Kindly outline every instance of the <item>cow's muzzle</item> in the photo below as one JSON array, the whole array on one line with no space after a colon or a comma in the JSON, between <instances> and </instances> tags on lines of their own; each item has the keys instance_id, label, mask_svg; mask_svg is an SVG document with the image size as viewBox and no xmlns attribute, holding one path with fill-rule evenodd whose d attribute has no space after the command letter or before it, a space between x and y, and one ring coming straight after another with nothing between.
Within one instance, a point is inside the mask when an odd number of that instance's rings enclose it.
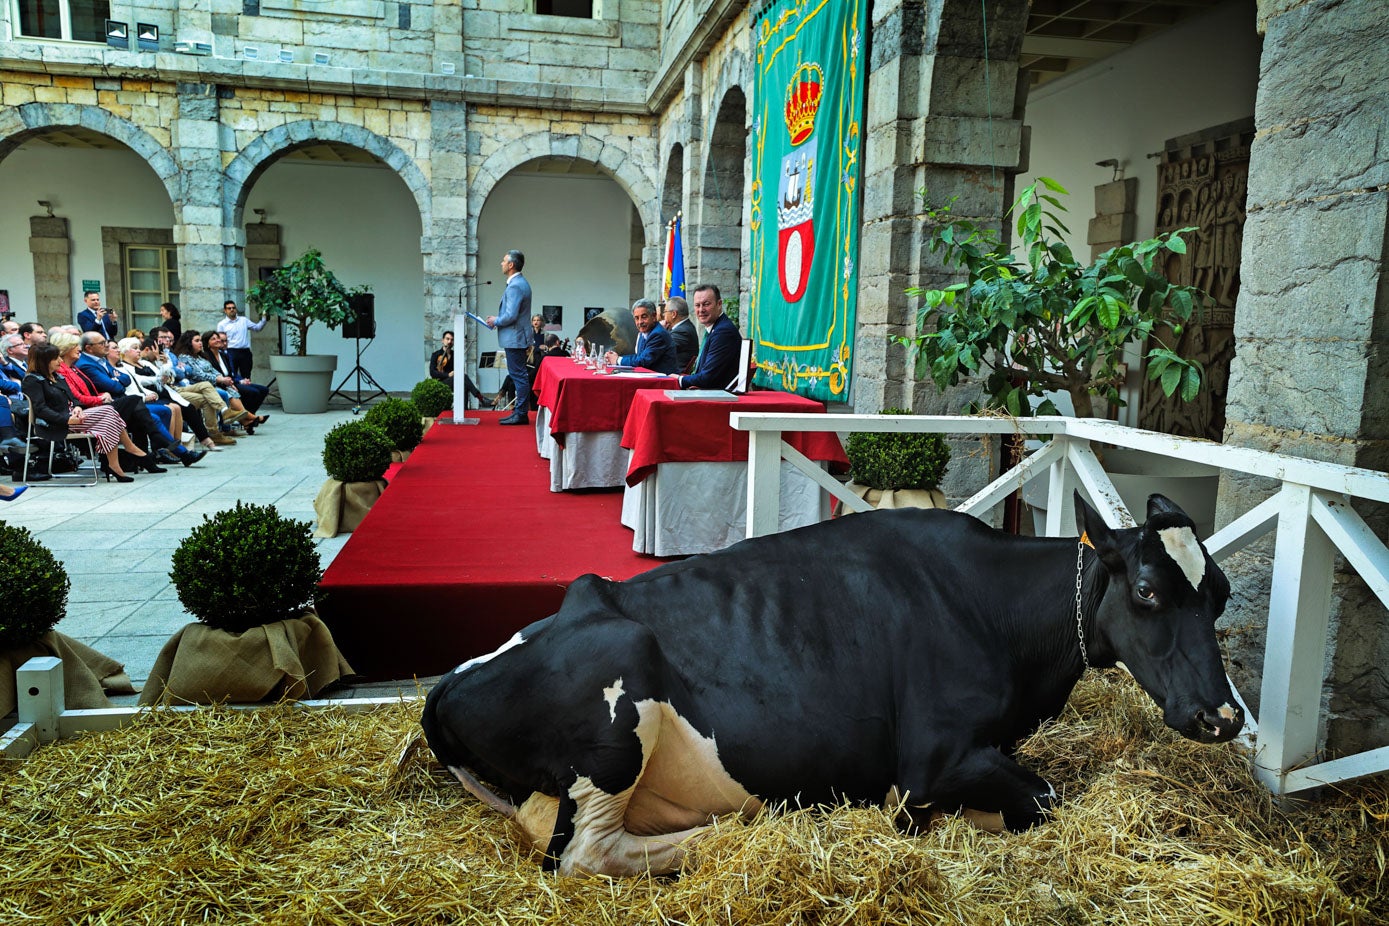
<instances>
[{"instance_id":1,"label":"cow's muzzle","mask_svg":"<svg viewBox=\"0 0 1389 926\"><path fill-rule=\"evenodd\" d=\"M1191 718L1184 733L1188 738L1204 743L1218 743L1230 741L1239 734L1244 725L1244 715L1240 706L1232 706L1227 703L1218 708L1197 710Z\"/></svg>"}]
</instances>

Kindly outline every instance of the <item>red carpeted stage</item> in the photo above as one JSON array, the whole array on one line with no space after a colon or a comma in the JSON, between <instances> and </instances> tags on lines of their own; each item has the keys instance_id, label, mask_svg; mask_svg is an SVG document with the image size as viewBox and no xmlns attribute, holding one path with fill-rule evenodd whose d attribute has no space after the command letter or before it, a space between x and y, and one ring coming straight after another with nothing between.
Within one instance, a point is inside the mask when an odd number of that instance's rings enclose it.
<instances>
[{"instance_id":1,"label":"red carpeted stage","mask_svg":"<svg viewBox=\"0 0 1389 926\"><path fill-rule=\"evenodd\" d=\"M318 610L353 669L371 680L388 680L441 674L469 658L492 651L522 627L557 610L568 583L588 572L622 580L660 565L663 561L632 552L633 533L620 525L621 491L550 493L548 462L537 455L534 427L500 427L500 412L473 412L482 422L474 427L437 423L393 478L385 492L327 570L320 585Z\"/></svg>"}]
</instances>

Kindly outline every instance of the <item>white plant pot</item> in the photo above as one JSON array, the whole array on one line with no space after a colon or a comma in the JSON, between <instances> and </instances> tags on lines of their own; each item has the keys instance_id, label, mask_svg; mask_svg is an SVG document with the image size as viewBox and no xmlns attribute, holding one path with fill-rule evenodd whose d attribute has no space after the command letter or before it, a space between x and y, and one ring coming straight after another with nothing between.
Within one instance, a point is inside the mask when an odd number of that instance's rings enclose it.
<instances>
[{"instance_id":1,"label":"white plant pot","mask_svg":"<svg viewBox=\"0 0 1389 926\"><path fill-rule=\"evenodd\" d=\"M313 414L326 412L332 389L332 376L336 368L338 359L336 355L270 355L270 366L275 375L284 413L291 414Z\"/></svg>"}]
</instances>

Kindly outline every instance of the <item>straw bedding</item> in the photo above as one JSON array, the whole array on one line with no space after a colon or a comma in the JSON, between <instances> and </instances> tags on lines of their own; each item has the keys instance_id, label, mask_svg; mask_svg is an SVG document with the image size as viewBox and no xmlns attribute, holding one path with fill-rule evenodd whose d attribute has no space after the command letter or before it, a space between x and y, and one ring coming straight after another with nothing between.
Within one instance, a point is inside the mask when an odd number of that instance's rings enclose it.
<instances>
[{"instance_id":1,"label":"straw bedding","mask_svg":"<svg viewBox=\"0 0 1389 926\"><path fill-rule=\"evenodd\" d=\"M1147 698L1122 676L1092 673L1077 690L1064 717L1024 745L1025 762L1053 781L1063 799L1054 820L1027 833L994 836L952 819L918 838L901 835L879 809L777 810L748 823L726 818L694 851L684 876L673 879L561 879L545 874L521 851L508 822L482 808L422 749L397 769L396 758L418 728L417 702L359 715L278 707L247 713L219 709L144 717L129 728L43 748L27 760L0 763L0 922L424 924L466 922L523 924L734 923L1290 924L1381 923L1388 909L1389 783L1382 778L1308 801L1275 801L1254 782L1235 748L1191 745L1165 730Z\"/></svg>"}]
</instances>

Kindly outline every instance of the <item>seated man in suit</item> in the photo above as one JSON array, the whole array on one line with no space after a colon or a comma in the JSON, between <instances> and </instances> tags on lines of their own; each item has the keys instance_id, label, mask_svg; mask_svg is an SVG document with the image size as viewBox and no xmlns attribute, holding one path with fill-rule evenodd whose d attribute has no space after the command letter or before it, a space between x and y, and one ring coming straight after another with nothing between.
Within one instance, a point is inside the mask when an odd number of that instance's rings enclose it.
<instances>
[{"instance_id":1,"label":"seated man in suit","mask_svg":"<svg viewBox=\"0 0 1389 926\"><path fill-rule=\"evenodd\" d=\"M690 310L685 298L673 296L666 302L664 323L670 333L676 352L677 373L684 374L692 371L693 365L699 349L699 337L694 324L690 317Z\"/></svg>"},{"instance_id":2,"label":"seated man in suit","mask_svg":"<svg viewBox=\"0 0 1389 926\"><path fill-rule=\"evenodd\" d=\"M632 367L641 367L661 373L670 374L678 371L674 346L669 334L659 323L655 303L649 299L641 299L634 303L632 310L638 332L635 353L618 356L614 351L605 352L606 363Z\"/></svg>"},{"instance_id":3,"label":"seated man in suit","mask_svg":"<svg viewBox=\"0 0 1389 926\"><path fill-rule=\"evenodd\" d=\"M732 387L738 378L742 339L737 327L724 313L719 288L712 284L701 284L694 289L694 312L699 322L706 330L704 342L697 359L694 373L677 377L679 388L724 390Z\"/></svg>"}]
</instances>

